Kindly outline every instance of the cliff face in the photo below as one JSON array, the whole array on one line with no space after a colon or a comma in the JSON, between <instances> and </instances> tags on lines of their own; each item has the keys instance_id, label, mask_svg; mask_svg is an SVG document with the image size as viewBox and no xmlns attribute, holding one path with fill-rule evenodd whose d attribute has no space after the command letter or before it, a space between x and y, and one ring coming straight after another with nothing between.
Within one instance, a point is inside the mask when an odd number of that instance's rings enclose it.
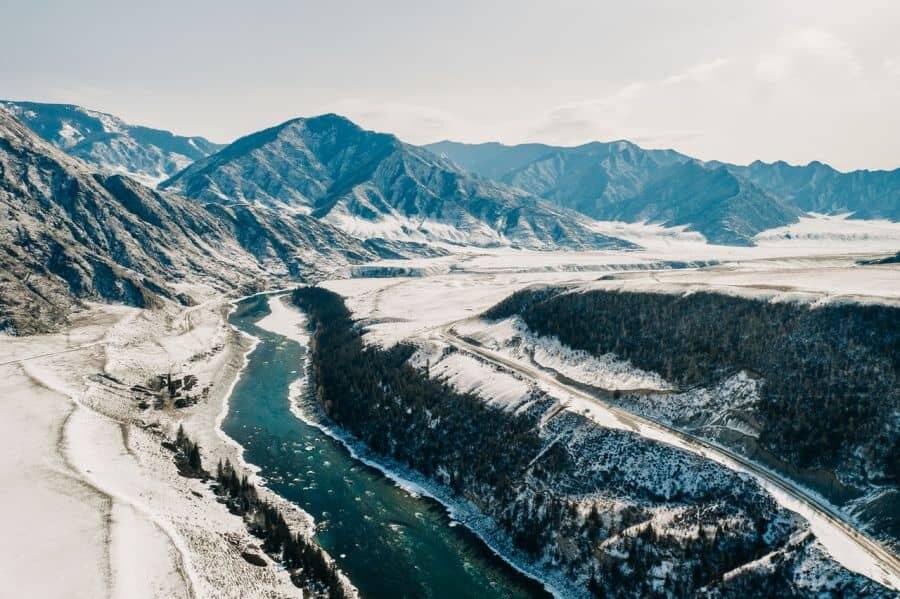
<instances>
[{"instance_id":1,"label":"cliff face","mask_svg":"<svg viewBox=\"0 0 900 599\"><path fill-rule=\"evenodd\" d=\"M430 364L416 369L409 360L415 348L399 345L389 349L366 346L339 296L321 288L296 290L293 301L307 313L314 331L310 345L315 400L327 416L376 453L419 472L460 500L471 502L503 532L505 547L569 596L688 596L696 593L738 597L742 592L795 588L806 567L820 568L842 584L849 596L884 593L875 583L845 571L823 553L797 517L779 507L754 481L699 457L625 431L602 428L539 391L532 394L513 409L500 409L479 396L460 392L446 382L429 376ZM784 567L753 567L753 578L738 572L740 567L774 555ZM813 584L809 596L825 590Z\"/></svg>"}]
</instances>

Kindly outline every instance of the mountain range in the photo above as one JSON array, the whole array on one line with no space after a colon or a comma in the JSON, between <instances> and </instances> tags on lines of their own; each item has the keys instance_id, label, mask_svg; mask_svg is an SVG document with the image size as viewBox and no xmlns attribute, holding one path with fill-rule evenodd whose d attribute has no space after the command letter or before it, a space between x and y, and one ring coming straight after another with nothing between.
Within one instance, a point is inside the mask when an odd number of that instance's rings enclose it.
<instances>
[{"instance_id":1,"label":"mountain range","mask_svg":"<svg viewBox=\"0 0 900 599\"><path fill-rule=\"evenodd\" d=\"M280 280L314 278L353 262L377 259L380 255L350 236L317 219L301 214L289 214L259 206L233 202L208 205L173 194L157 192L127 177L98 173L89 165L58 150L39 137L7 111L0 109L0 331L27 334L47 330L65 321L70 311L84 301L113 301L141 307L157 306L168 300L190 305L193 291L202 284L222 292L233 290L250 292Z\"/></svg>"},{"instance_id":2,"label":"mountain range","mask_svg":"<svg viewBox=\"0 0 900 599\"><path fill-rule=\"evenodd\" d=\"M595 232L589 218L514 187L472 176L455 164L424 149L403 143L393 135L368 131L337 115L330 114L317 117L294 119L240 139L215 154L202 158L158 186L162 189L170 189L199 200L211 202L248 201L290 212L310 214L359 238L383 238L409 242L437 242L481 246L509 245L535 249L625 249L632 245Z\"/></svg>"},{"instance_id":3,"label":"mountain range","mask_svg":"<svg viewBox=\"0 0 900 599\"><path fill-rule=\"evenodd\" d=\"M103 172L124 174L152 186L199 159L219 150L222 146L199 136L188 137L180 136L167 131L129 124L116 116L72 105L3 100L0 104L40 136L59 149L86 162Z\"/></svg>"},{"instance_id":4,"label":"mountain range","mask_svg":"<svg viewBox=\"0 0 900 599\"><path fill-rule=\"evenodd\" d=\"M715 161L703 162L672 150L647 150L627 141L595 142L573 147L559 147L540 144L505 145L497 143L470 144L444 141L424 146L478 175L508 184L598 219L645 220L670 226L684 225L703 234L710 242L743 245L753 243L753 236L768 228L790 224L805 212L833 214L850 213L857 218L900 220L900 169L889 171L860 170L844 173L817 161L805 166L793 166L784 162L766 163L758 161L746 166Z\"/></svg>"},{"instance_id":5,"label":"mountain range","mask_svg":"<svg viewBox=\"0 0 900 599\"><path fill-rule=\"evenodd\" d=\"M900 219L900 170L840 172L819 162L803 166L756 162L747 166L700 161L671 150L647 150L623 140L568 148L537 144L512 145L441 142L425 147L412 146L389 134L369 131L336 114L294 119L221 146L206 140L128 124L114 116L70 105L4 101L0 111L0 330L27 333L53 328L82 300L107 300L147 307L165 301L191 302L198 283L223 291L258 289L279 280L310 280L360 261L446 254L451 245L484 247L507 246L537 250L634 249L634 244L599 233L595 219L661 223L701 232L710 243L749 245L759 232L791 223L808 212L853 213L854 217Z\"/></svg>"}]
</instances>

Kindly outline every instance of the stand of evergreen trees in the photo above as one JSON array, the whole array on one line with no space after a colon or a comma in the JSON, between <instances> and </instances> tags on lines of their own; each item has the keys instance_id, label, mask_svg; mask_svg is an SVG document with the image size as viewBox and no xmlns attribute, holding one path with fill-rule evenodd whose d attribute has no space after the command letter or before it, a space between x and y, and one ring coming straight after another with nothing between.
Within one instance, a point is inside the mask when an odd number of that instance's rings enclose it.
<instances>
[{"instance_id":1,"label":"stand of evergreen trees","mask_svg":"<svg viewBox=\"0 0 900 599\"><path fill-rule=\"evenodd\" d=\"M390 456L432 477L440 466L451 488L458 493L473 485L487 487L498 499L508 495L510 479L524 470L543 445L535 426L536 414L512 415L492 408L474 394L457 392L450 384L427 376L406 362L415 350L411 345L399 344L389 349L365 346L340 296L319 287L306 287L294 291L293 301L306 312L315 328L311 346L313 357L313 376L317 398L327 414L350 431L374 451Z\"/></svg>"},{"instance_id":2,"label":"stand of evergreen trees","mask_svg":"<svg viewBox=\"0 0 900 599\"><path fill-rule=\"evenodd\" d=\"M704 292L685 295L600 290L566 293L554 288L519 291L488 310L483 316L494 320L518 314L536 334L558 337L565 345L599 355L611 352L643 369L653 371L684 387L709 386L742 369L763 379L758 415L763 423L760 443L777 456L800 467L820 467L832 470L862 444L876 458L875 471L881 470L882 482L900 482L900 440L894 420L900 406L900 309L891 306L834 304L818 307L782 302L777 303Z\"/></svg>"},{"instance_id":3,"label":"stand of evergreen trees","mask_svg":"<svg viewBox=\"0 0 900 599\"><path fill-rule=\"evenodd\" d=\"M179 425L176 436L176 440L171 448L176 451L175 461L180 473L184 476L189 477L206 479L210 474L204 470L202 464L201 451L199 445L190 440L185 433L182 425Z\"/></svg>"},{"instance_id":4,"label":"stand of evergreen trees","mask_svg":"<svg viewBox=\"0 0 900 599\"><path fill-rule=\"evenodd\" d=\"M279 509L268 502L259 498L255 486L250 483L246 474L239 476L230 461L226 460L224 464L220 461L216 469L217 493L226 499L226 504L232 513L242 516L252 534L263 540L262 550L280 561L288 569L292 571L291 580L299 587L314 591L331 599L339 599L347 597L334 563L327 560L323 552L301 534L293 534Z\"/></svg>"},{"instance_id":5,"label":"stand of evergreen trees","mask_svg":"<svg viewBox=\"0 0 900 599\"><path fill-rule=\"evenodd\" d=\"M277 507L259 497L256 488L248 479L246 473L240 476L227 458L225 463L218 462L215 475L215 492L222 497L231 512L243 518L251 534L263 540L262 549L291 572L291 580L297 586L311 592L314 596L332 599L344 599L348 597L334 563L328 561L320 548L300 534L293 534L283 515ZM176 452L175 461L182 475L207 479L210 475L202 466L201 451L199 445L191 440L180 425L177 432L175 442L166 445Z\"/></svg>"}]
</instances>

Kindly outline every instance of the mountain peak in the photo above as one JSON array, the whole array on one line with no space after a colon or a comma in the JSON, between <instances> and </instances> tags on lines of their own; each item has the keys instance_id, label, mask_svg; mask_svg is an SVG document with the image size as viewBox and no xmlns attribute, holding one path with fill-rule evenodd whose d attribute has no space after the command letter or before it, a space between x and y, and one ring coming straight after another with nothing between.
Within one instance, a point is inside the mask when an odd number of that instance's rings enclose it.
<instances>
[{"instance_id":1,"label":"mountain peak","mask_svg":"<svg viewBox=\"0 0 900 599\"><path fill-rule=\"evenodd\" d=\"M132 125L113 115L73 105L3 100L0 104L42 138L59 149L84 161L99 171L126 174L152 186L194 161L222 147L201 137L183 137L167 131L136 125Z\"/></svg>"},{"instance_id":2,"label":"mountain peak","mask_svg":"<svg viewBox=\"0 0 900 599\"><path fill-rule=\"evenodd\" d=\"M380 237L401 241L424 242L437 241L478 245L503 245L516 244L533 248L628 246L623 242L593 232L587 218L556 207L522 191L473 177L452 163L424 149L405 144L393 135L365 130L343 116L328 114L295 119L238 140L218 153L201 160L161 184L160 188L172 188L199 200L217 202L251 202L310 214L362 238Z\"/></svg>"}]
</instances>

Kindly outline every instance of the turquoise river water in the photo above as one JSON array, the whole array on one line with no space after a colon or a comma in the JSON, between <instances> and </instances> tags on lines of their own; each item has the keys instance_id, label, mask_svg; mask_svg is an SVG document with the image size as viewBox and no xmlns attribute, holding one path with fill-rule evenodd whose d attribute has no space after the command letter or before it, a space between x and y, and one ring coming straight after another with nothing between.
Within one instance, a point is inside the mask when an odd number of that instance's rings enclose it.
<instances>
[{"instance_id":1,"label":"turquoise river water","mask_svg":"<svg viewBox=\"0 0 900 599\"><path fill-rule=\"evenodd\" d=\"M380 472L355 459L343 445L290 413L289 387L304 372L305 348L296 342L258 328L255 323L269 313L267 296L258 296L240 302L229 320L233 326L261 340L248 357L247 367L232 393L229 411L221 427L244 448L244 459L257 467L271 489L313 515L318 525L317 540L337 561L365 598L428 597L439 598L548 597L540 585L519 573L491 552L480 539L462 526L455 526L445 509L435 501L406 493Z\"/></svg>"}]
</instances>

